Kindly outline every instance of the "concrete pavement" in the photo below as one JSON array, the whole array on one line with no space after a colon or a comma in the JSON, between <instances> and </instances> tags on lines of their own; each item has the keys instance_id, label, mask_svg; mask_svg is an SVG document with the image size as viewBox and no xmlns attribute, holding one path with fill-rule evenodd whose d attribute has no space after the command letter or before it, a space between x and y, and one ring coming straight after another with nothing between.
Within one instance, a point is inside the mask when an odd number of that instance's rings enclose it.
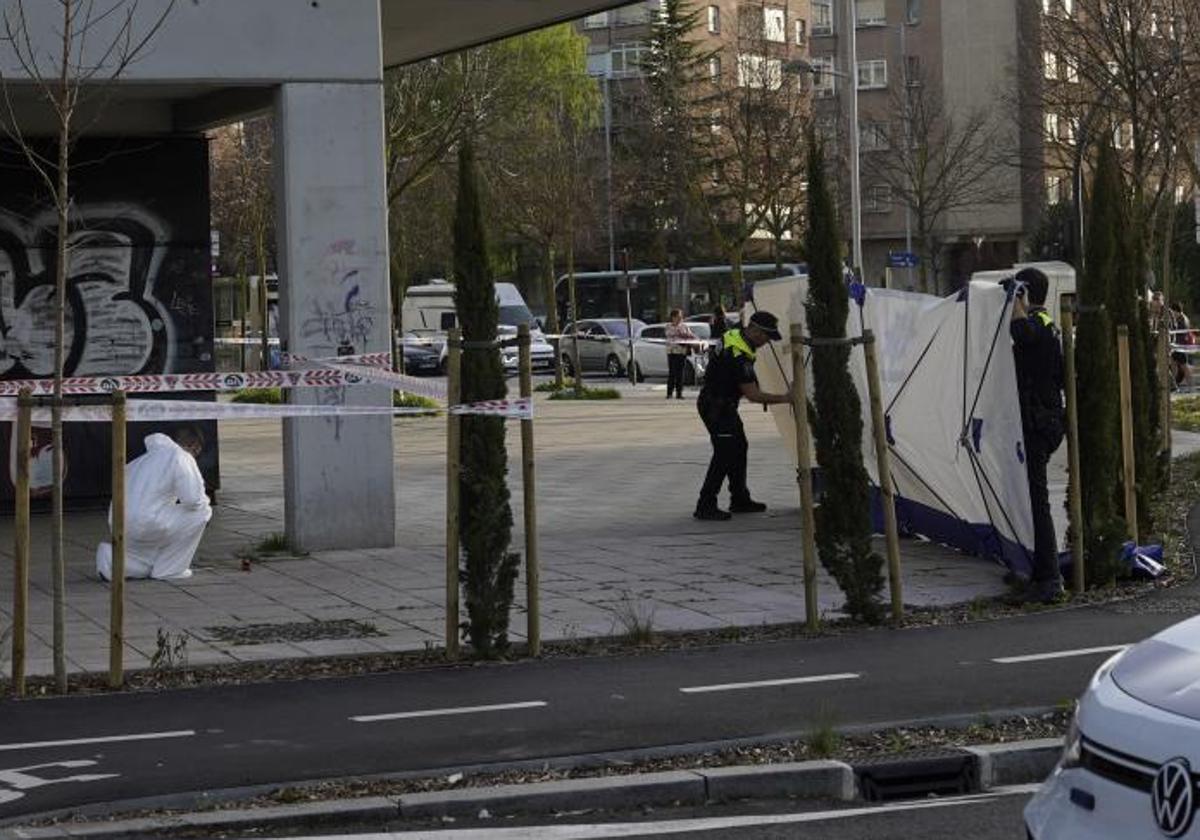
<instances>
[{"instance_id":1,"label":"concrete pavement","mask_svg":"<svg viewBox=\"0 0 1200 840\"><path fill-rule=\"evenodd\" d=\"M804 616L795 482L785 449L768 417L748 406L742 410L751 442L751 486L771 511L725 523L699 523L689 516L710 449L691 400L666 401L661 387L643 385L613 403L538 402L537 466L542 577L543 639L566 639L623 633L632 618L650 622L656 631L699 630L798 621ZM239 560L270 534L283 531L280 425L273 421L222 424L222 490L191 579L179 582L132 581L127 585L127 663L131 669L149 664L159 630L186 637L190 665L415 649L443 643L444 417L396 420L395 442L398 509L397 548L257 559L247 573ZM101 670L107 666L108 587L94 578L93 551L107 529L102 512L71 514L68 524L68 657L74 670ZM923 542L908 540L902 543L906 604L918 605L958 603L1003 592L1000 567ZM50 586L47 518L35 520L29 673L50 673ZM515 522L513 548L522 550L519 434L515 423L509 425L510 480ZM822 571L819 589L822 613L835 616L842 600L835 585ZM0 579L11 579L11 521L0 524ZM511 636L523 637L523 585L519 582ZM5 597L0 617L7 624L10 605Z\"/></svg>"}]
</instances>

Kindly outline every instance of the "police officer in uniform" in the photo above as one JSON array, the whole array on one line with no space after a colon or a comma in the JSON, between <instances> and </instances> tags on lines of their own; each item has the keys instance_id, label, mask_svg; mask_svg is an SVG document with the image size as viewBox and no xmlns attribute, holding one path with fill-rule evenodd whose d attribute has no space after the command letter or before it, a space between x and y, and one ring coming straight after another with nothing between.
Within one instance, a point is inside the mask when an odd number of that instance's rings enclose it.
<instances>
[{"instance_id":1,"label":"police officer in uniform","mask_svg":"<svg viewBox=\"0 0 1200 840\"><path fill-rule=\"evenodd\" d=\"M1047 466L1049 458L1062 442L1065 429L1063 402L1063 357L1058 331L1045 306L1048 289L1048 277L1037 268L1025 268L1016 275L1010 330L1013 343L1024 440L1024 449L1033 518L1035 543L1032 578L1015 600L1051 603L1063 597L1063 583L1059 569L1057 544L1050 508L1047 481Z\"/></svg>"},{"instance_id":2,"label":"police officer in uniform","mask_svg":"<svg viewBox=\"0 0 1200 840\"><path fill-rule=\"evenodd\" d=\"M738 412L738 404L742 398L761 404L782 404L791 402L790 394L770 394L760 391L754 369L756 351L770 341L781 339L776 316L761 310L752 315L745 327L727 330L722 337L722 346L707 368L704 385L698 397L697 408L711 439L713 452L694 515L700 520L729 520L733 513L763 512L767 505L753 500L747 487L747 464L748 442ZM727 478L732 502L728 512L718 507L718 494Z\"/></svg>"}]
</instances>

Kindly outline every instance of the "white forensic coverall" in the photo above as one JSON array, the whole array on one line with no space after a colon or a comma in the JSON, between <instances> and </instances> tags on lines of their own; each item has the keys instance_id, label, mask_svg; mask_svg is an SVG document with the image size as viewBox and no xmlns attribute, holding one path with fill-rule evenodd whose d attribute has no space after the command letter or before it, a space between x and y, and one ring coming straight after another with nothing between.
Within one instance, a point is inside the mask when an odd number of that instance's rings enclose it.
<instances>
[{"instance_id":1,"label":"white forensic coverall","mask_svg":"<svg viewBox=\"0 0 1200 840\"><path fill-rule=\"evenodd\" d=\"M195 458L167 435L155 433L145 439L146 453L126 465L126 578L177 579L191 577L190 565L212 513L205 491L204 481ZM104 542L99 545L96 556L97 572L102 579L110 581L112 574L112 543ZM110 506L109 521L111 526L112 511Z\"/></svg>"}]
</instances>

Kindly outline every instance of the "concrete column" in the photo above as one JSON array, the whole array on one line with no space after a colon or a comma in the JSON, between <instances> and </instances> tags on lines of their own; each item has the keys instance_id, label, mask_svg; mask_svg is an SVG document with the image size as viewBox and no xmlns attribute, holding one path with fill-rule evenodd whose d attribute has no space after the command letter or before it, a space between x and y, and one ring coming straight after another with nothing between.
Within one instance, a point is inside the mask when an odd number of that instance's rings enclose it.
<instances>
[{"instance_id":1,"label":"concrete column","mask_svg":"<svg viewBox=\"0 0 1200 840\"><path fill-rule=\"evenodd\" d=\"M382 87L377 83L299 83L280 86L275 102L278 235L280 267L280 329L286 350L311 357L390 350L390 313ZM286 533L294 548L304 551L393 546L396 532L391 418L322 418L284 421L284 472ZM291 392L296 403L388 405L392 394L386 389L357 386L351 388L297 389Z\"/></svg>"}]
</instances>

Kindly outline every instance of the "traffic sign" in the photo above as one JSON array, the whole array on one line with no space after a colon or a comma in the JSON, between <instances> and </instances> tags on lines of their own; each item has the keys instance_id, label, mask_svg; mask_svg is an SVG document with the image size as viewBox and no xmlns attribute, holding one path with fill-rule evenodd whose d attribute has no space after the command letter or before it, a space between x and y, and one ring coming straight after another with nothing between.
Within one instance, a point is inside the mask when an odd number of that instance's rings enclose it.
<instances>
[{"instance_id":1,"label":"traffic sign","mask_svg":"<svg viewBox=\"0 0 1200 840\"><path fill-rule=\"evenodd\" d=\"M919 263L919 258L914 252L889 252L888 257L888 266L894 268L911 268L916 267Z\"/></svg>"}]
</instances>

